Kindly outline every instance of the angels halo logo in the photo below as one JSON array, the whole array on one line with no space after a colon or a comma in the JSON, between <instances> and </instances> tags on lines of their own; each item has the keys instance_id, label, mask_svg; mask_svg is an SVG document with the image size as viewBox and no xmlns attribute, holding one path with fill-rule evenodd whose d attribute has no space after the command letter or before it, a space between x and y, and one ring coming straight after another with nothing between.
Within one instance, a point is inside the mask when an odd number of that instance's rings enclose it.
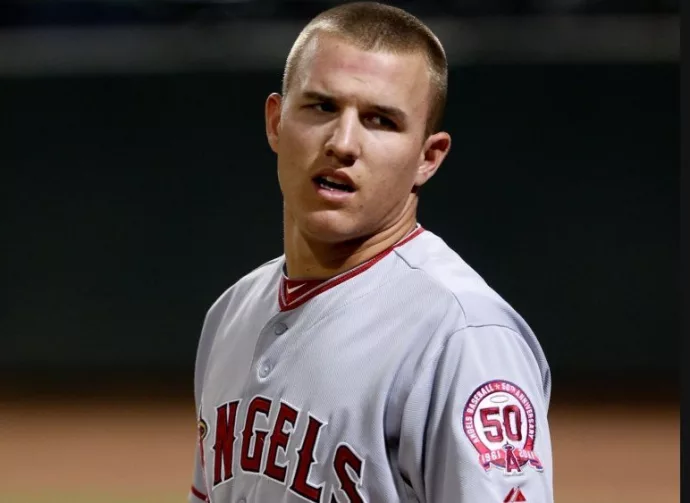
<instances>
[{"instance_id":1,"label":"angels halo logo","mask_svg":"<svg viewBox=\"0 0 690 503\"><path fill-rule=\"evenodd\" d=\"M536 437L536 420L532 403L522 389L513 383L503 380L493 380L481 385L470 395L463 412L463 427L466 434L479 454L479 461L484 470L489 471L492 466L503 471L505 475L521 475L527 464L539 472L543 471L542 465L533 449Z\"/></svg>"}]
</instances>

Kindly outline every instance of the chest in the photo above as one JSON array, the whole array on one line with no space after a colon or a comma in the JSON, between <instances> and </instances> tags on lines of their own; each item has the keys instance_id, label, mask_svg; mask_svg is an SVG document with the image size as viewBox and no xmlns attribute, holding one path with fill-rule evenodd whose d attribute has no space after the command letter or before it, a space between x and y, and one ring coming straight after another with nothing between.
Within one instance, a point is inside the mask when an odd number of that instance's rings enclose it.
<instances>
[{"instance_id":1,"label":"chest","mask_svg":"<svg viewBox=\"0 0 690 503\"><path fill-rule=\"evenodd\" d=\"M208 360L201 398L201 443L207 487L213 501L312 501L316 502L393 501L388 493L396 492L396 476L390 468L387 421L393 386L400 363L411 350L414 328L406 325L408 321L382 320L375 312L369 313L355 305L331 312L300 310L280 312L261 320L247 311L225 319L218 328ZM388 480L370 488L364 480Z\"/></svg>"}]
</instances>

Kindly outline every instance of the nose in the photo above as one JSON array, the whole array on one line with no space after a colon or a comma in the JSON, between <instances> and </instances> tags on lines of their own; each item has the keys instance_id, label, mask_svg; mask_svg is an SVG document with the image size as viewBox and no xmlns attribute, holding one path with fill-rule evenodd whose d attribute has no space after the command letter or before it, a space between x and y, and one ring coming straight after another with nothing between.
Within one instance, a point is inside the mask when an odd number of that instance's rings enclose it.
<instances>
[{"instance_id":1,"label":"nose","mask_svg":"<svg viewBox=\"0 0 690 503\"><path fill-rule=\"evenodd\" d=\"M344 111L338 118L333 131L325 145L325 150L326 156L336 158L338 162L344 166L351 166L356 161L360 154L360 145L358 135L359 118L356 111Z\"/></svg>"}]
</instances>

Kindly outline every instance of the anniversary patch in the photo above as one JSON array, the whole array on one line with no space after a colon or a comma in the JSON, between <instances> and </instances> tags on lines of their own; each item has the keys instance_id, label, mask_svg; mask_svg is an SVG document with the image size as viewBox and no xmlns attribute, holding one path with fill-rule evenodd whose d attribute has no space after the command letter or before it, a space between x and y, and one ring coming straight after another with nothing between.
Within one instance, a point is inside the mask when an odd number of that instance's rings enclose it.
<instances>
[{"instance_id":1,"label":"anniversary patch","mask_svg":"<svg viewBox=\"0 0 690 503\"><path fill-rule=\"evenodd\" d=\"M520 475L527 465L540 472L544 469L534 450L536 435L536 419L531 401L519 386L505 380L494 380L481 385L471 395L463 410L463 429L479 454L479 462L487 472L493 466L503 471L505 475Z\"/></svg>"}]
</instances>

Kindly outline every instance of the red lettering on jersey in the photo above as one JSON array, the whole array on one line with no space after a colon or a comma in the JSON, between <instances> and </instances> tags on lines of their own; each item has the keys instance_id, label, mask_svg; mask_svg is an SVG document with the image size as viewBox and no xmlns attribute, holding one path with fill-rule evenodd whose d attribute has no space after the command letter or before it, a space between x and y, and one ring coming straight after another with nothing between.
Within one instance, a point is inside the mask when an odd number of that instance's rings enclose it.
<instances>
[{"instance_id":1,"label":"red lettering on jersey","mask_svg":"<svg viewBox=\"0 0 690 503\"><path fill-rule=\"evenodd\" d=\"M353 470L361 483L363 461L348 445L342 444L337 447L334 459L333 466L339 481L341 490L347 495L350 503L365 503L357 488L357 483L350 476L346 468L348 466ZM334 496L331 500L335 500Z\"/></svg>"},{"instance_id":2,"label":"red lettering on jersey","mask_svg":"<svg viewBox=\"0 0 690 503\"><path fill-rule=\"evenodd\" d=\"M279 449L285 450L286 449L291 431L287 432L284 431L285 423L289 423L293 428L297 420L298 412L286 404L281 402L280 408L270 438L266 464L264 474L280 482L285 482L286 476L286 466L277 464L277 454Z\"/></svg>"},{"instance_id":3,"label":"red lettering on jersey","mask_svg":"<svg viewBox=\"0 0 690 503\"><path fill-rule=\"evenodd\" d=\"M250 403L248 407L246 420L244 429L242 434L243 438L242 442L241 465L243 471L259 473L263 454L264 441L268 431L260 430L254 430L254 425L257 413L261 413L267 417L270 411L271 404L271 400L263 397L255 397ZM253 435L255 439L253 454L250 454L250 442Z\"/></svg>"},{"instance_id":4,"label":"red lettering on jersey","mask_svg":"<svg viewBox=\"0 0 690 503\"><path fill-rule=\"evenodd\" d=\"M323 485L316 487L309 485L308 480L308 476L312 465L315 461L314 450L320 430L325 425L310 415L306 432L301 446L298 452L299 458L292 484L290 489L310 501L318 503L320 501Z\"/></svg>"},{"instance_id":5,"label":"red lettering on jersey","mask_svg":"<svg viewBox=\"0 0 690 503\"><path fill-rule=\"evenodd\" d=\"M214 467L214 486L233 477L232 464L233 466L233 447L235 439L234 431L235 427L236 417L239 400L221 405L217 408L216 429L216 436L213 448L215 452ZM223 467L223 475L220 474Z\"/></svg>"}]
</instances>

